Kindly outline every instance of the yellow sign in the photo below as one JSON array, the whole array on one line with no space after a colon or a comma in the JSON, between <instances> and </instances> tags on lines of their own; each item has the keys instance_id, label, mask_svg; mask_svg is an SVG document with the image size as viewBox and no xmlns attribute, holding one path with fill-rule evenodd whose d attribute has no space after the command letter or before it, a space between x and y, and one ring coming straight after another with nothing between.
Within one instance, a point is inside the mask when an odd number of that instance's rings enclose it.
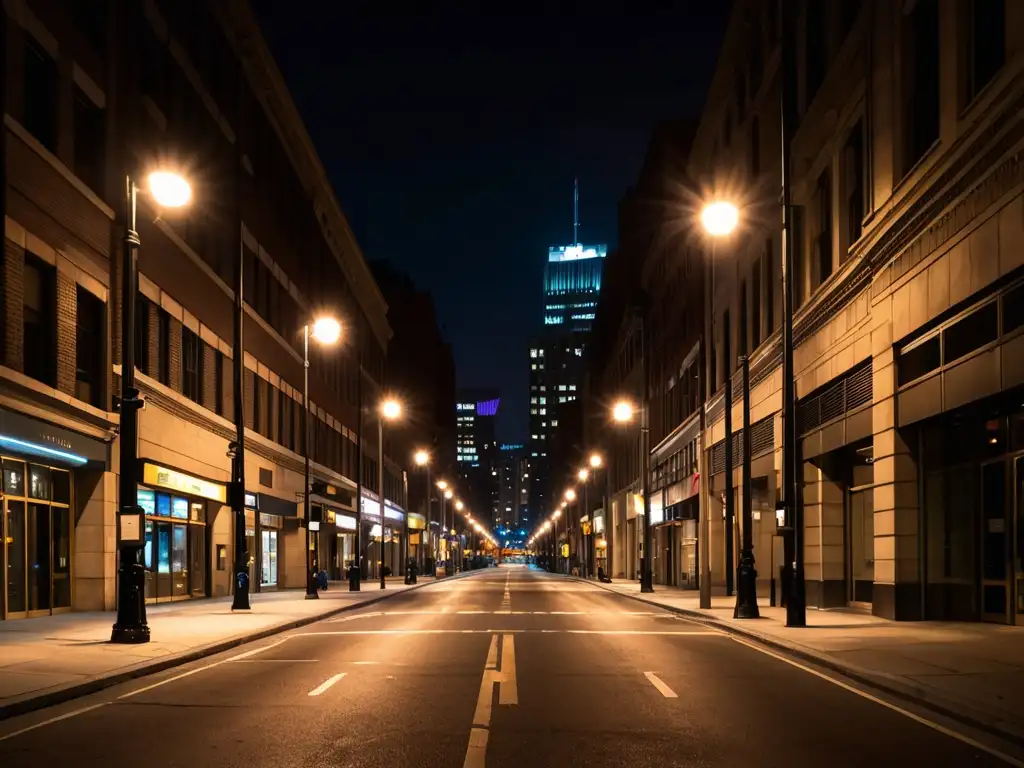
<instances>
[{"instance_id":1,"label":"yellow sign","mask_svg":"<svg viewBox=\"0 0 1024 768\"><path fill-rule=\"evenodd\" d=\"M424 517L416 513L408 513L407 518L408 529L415 530L425 529L426 525L426 521Z\"/></svg>"},{"instance_id":2,"label":"yellow sign","mask_svg":"<svg viewBox=\"0 0 1024 768\"><path fill-rule=\"evenodd\" d=\"M569 545L564 542L561 546L561 556L564 558L568 558L569 554Z\"/></svg>"},{"instance_id":3,"label":"yellow sign","mask_svg":"<svg viewBox=\"0 0 1024 768\"><path fill-rule=\"evenodd\" d=\"M586 521L582 523L583 534L589 536L591 533L591 524Z\"/></svg>"},{"instance_id":4,"label":"yellow sign","mask_svg":"<svg viewBox=\"0 0 1024 768\"><path fill-rule=\"evenodd\" d=\"M164 488L185 494L214 500L222 503L226 502L227 489L225 485L195 477L164 467L146 462L144 466L143 477L143 484Z\"/></svg>"}]
</instances>

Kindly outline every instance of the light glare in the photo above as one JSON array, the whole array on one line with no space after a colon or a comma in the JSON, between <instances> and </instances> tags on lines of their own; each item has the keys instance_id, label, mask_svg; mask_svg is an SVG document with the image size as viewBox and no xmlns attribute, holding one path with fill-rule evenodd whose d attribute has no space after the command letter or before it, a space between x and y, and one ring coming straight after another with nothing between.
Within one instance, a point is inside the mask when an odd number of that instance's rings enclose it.
<instances>
[{"instance_id":1,"label":"light glare","mask_svg":"<svg viewBox=\"0 0 1024 768\"><path fill-rule=\"evenodd\" d=\"M388 420L395 420L401 416L401 405L397 400L391 399L386 399L381 406L381 413L384 418Z\"/></svg>"},{"instance_id":2,"label":"light glare","mask_svg":"<svg viewBox=\"0 0 1024 768\"><path fill-rule=\"evenodd\" d=\"M707 233L714 236L724 236L732 233L738 224L739 214L738 209L732 203L724 201L716 201L705 206L701 215L702 223Z\"/></svg>"},{"instance_id":3,"label":"light glare","mask_svg":"<svg viewBox=\"0 0 1024 768\"><path fill-rule=\"evenodd\" d=\"M168 208L177 208L185 205L191 200L191 188L189 184L182 176L170 171L153 171L148 178L148 185L151 196L161 206Z\"/></svg>"},{"instance_id":4,"label":"light glare","mask_svg":"<svg viewBox=\"0 0 1024 768\"><path fill-rule=\"evenodd\" d=\"M321 317L314 322L312 330L312 335L314 339L320 343L329 345L335 343L340 339L341 333L341 325L337 320L331 317Z\"/></svg>"}]
</instances>

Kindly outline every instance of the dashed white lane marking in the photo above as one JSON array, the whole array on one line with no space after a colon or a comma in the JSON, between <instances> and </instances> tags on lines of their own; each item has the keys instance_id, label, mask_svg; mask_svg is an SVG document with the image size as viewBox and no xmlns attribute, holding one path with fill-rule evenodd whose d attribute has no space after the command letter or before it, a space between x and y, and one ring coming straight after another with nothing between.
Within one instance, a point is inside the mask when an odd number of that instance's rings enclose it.
<instances>
[{"instance_id":1,"label":"dashed white lane marking","mask_svg":"<svg viewBox=\"0 0 1024 768\"><path fill-rule=\"evenodd\" d=\"M350 662L354 665L376 665L381 663L377 661L363 660L360 661L356 661Z\"/></svg>"},{"instance_id":2,"label":"dashed white lane marking","mask_svg":"<svg viewBox=\"0 0 1024 768\"><path fill-rule=\"evenodd\" d=\"M200 667L188 671L155 683L129 692L118 697L118 700L126 699L201 672L230 662L235 662L259 654L284 643L289 638L285 637L279 640L241 654Z\"/></svg>"},{"instance_id":3,"label":"dashed white lane marking","mask_svg":"<svg viewBox=\"0 0 1024 768\"><path fill-rule=\"evenodd\" d=\"M732 635L734 641L829 682L841 688L898 713L916 722L993 756L1017 768L1024 768L1024 762L994 748L986 745L966 735L953 730L841 681L801 663L741 638Z\"/></svg>"},{"instance_id":4,"label":"dashed white lane marking","mask_svg":"<svg viewBox=\"0 0 1024 768\"><path fill-rule=\"evenodd\" d=\"M310 691L309 691L308 696L313 697L319 696L328 690L339 681L345 677L346 673L343 672L333 675L318 686Z\"/></svg>"},{"instance_id":5,"label":"dashed white lane marking","mask_svg":"<svg viewBox=\"0 0 1024 768\"><path fill-rule=\"evenodd\" d=\"M284 663L288 664L307 663L315 663L320 660L314 659L269 659L250 658L246 659L235 659L228 662L235 664L265 664Z\"/></svg>"},{"instance_id":6,"label":"dashed white lane marking","mask_svg":"<svg viewBox=\"0 0 1024 768\"><path fill-rule=\"evenodd\" d=\"M643 674L659 692L666 698L678 698L677 694L652 671L648 671Z\"/></svg>"},{"instance_id":7,"label":"dashed white lane marking","mask_svg":"<svg viewBox=\"0 0 1024 768\"><path fill-rule=\"evenodd\" d=\"M602 616L637 617L659 617L675 620L679 620L676 616L662 612L652 611L639 612L635 611L521 611L503 609L494 611L484 610L433 610L378 612L340 618L330 619L323 623L337 623L348 622L365 618L400 616L418 616L457 615L463 616L484 615L512 615L523 616L527 615Z\"/></svg>"},{"instance_id":8,"label":"dashed white lane marking","mask_svg":"<svg viewBox=\"0 0 1024 768\"><path fill-rule=\"evenodd\" d=\"M10 739L39 728L48 725L83 714L90 711L106 706L109 702L103 702L69 712L65 714L51 718L4 735L0 735L0 742Z\"/></svg>"}]
</instances>

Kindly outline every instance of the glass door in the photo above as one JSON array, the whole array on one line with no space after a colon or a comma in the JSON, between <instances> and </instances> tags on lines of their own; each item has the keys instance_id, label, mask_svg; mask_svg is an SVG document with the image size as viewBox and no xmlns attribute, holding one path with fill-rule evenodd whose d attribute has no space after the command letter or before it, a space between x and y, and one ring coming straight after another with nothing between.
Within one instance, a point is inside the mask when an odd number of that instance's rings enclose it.
<instances>
[{"instance_id":1,"label":"glass door","mask_svg":"<svg viewBox=\"0 0 1024 768\"><path fill-rule=\"evenodd\" d=\"M847 529L847 598L850 603L859 604L871 604L873 597L874 569L874 531L873 490L869 488L861 490L851 490L849 495Z\"/></svg>"},{"instance_id":2,"label":"glass door","mask_svg":"<svg viewBox=\"0 0 1024 768\"><path fill-rule=\"evenodd\" d=\"M190 525L188 529L189 535L189 557L190 565L189 570L190 592L192 597L205 597L207 593L206 580L206 544L205 540L206 532L205 526L195 525Z\"/></svg>"},{"instance_id":3,"label":"glass door","mask_svg":"<svg viewBox=\"0 0 1024 768\"><path fill-rule=\"evenodd\" d=\"M4 558L5 572L4 576L5 586L5 618L26 617L28 608L27 589L27 571L26 567L27 553L25 514L25 503L20 501L7 500L4 506Z\"/></svg>"},{"instance_id":4,"label":"glass door","mask_svg":"<svg viewBox=\"0 0 1024 768\"><path fill-rule=\"evenodd\" d=\"M1008 531L1007 520L1007 461L1001 460L982 466L982 513L980 517L981 529L980 533L982 566L981 601L983 621L1010 623L1011 591L1008 565L1012 539Z\"/></svg>"}]
</instances>

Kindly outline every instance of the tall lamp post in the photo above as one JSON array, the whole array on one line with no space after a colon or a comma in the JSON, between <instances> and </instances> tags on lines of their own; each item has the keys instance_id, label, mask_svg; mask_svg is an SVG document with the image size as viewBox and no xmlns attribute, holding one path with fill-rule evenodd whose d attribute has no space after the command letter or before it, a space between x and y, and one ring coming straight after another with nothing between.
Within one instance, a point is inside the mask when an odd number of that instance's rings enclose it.
<instances>
[{"instance_id":1,"label":"tall lamp post","mask_svg":"<svg viewBox=\"0 0 1024 768\"><path fill-rule=\"evenodd\" d=\"M426 533L431 534L431 523L432 511L431 506L432 488L430 476L430 466L431 456L428 450L420 449L414 453L414 462L416 466L424 468L426 476L425 492L426 492L425 504L426 518Z\"/></svg>"},{"instance_id":2,"label":"tall lamp post","mask_svg":"<svg viewBox=\"0 0 1024 768\"><path fill-rule=\"evenodd\" d=\"M757 618L759 614L756 597L756 573L753 549L752 522L752 509L750 495L750 475L751 449L750 442L749 365L747 356L743 356L740 360L743 378L743 423L744 445L742 463L743 485L743 499L741 523L742 537L740 561L736 569L736 603L734 614L735 618ZM731 571L733 494L731 413L731 376L727 375L725 380L726 472L726 513L727 578L731 586L732 575ZM705 231L714 238L727 237L735 231L739 221L739 211L735 205L726 201L716 201L704 206L701 217ZM728 371L729 349L729 339L727 335L724 341L726 367Z\"/></svg>"},{"instance_id":3,"label":"tall lamp post","mask_svg":"<svg viewBox=\"0 0 1024 768\"><path fill-rule=\"evenodd\" d=\"M320 522L313 527L311 517L311 486L309 428L309 369L310 365L309 352L310 337L324 345L334 345L341 337L341 326L336 319L329 317L317 318L311 327L307 322L303 329L303 372L304 376L302 432L301 436L304 460L304 490L303 497L305 529L306 565L307 574L305 599L318 599L319 595L316 585L316 573L318 565L317 548L313 546L312 532L318 532Z\"/></svg>"},{"instance_id":4,"label":"tall lamp post","mask_svg":"<svg viewBox=\"0 0 1024 768\"><path fill-rule=\"evenodd\" d=\"M642 593L653 593L652 565L650 555L652 546L651 539L650 510L649 431L646 396L641 407L641 465L644 512L642 528L643 556L641 560L641 570L640 585ZM634 405L624 400L616 403L613 408L612 415L614 421L621 424L631 423L635 414Z\"/></svg>"},{"instance_id":5,"label":"tall lamp post","mask_svg":"<svg viewBox=\"0 0 1024 768\"><path fill-rule=\"evenodd\" d=\"M138 287L137 250L140 243L137 231L137 202L139 190L131 176L126 176L124 194L124 222L125 232L122 252L121 319L121 364L119 494L121 507L118 515L119 552L117 617L112 629L111 642L137 645L151 639L145 608L145 565L143 560L145 523L143 509L138 505L137 466L138 413L143 404L135 384L135 311ZM181 177L171 172L157 171L148 176L148 191L158 205L168 208L183 207L191 198L191 186ZM236 346L235 356L242 354Z\"/></svg>"},{"instance_id":6,"label":"tall lamp post","mask_svg":"<svg viewBox=\"0 0 1024 768\"><path fill-rule=\"evenodd\" d=\"M591 519L591 533L588 544L589 576L596 577L597 573L597 563L596 544L597 538L596 519ZM591 454L588 461L592 473L595 472L603 466L603 457L597 452ZM610 513L608 506L608 500L605 500L602 505L602 510L606 521Z\"/></svg>"},{"instance_id":7,"label":"tall lamp post","mask_svg":"<svg viewBox=\"0 0 1024 768\"><path fill-rule=\"evenodd\" d=\"M582 498L581 507L577 516L577 522L582 521L583 516L587 515L587 521L588 529L592 531L593 522L590 518L590 513L588 501L588 490L590 471L586 468L581 468L577 473L577 477L582 487ZM591 549L590 545L591 535L582 533L582 522L581 525L580 535L584 537L583 543L584 547L583 557L581 558L585 577L589 575L590 567L590 553Z\"/></svg>"},{"instance_id":8,"label":"tall lamp post","mask_svg":"<svg viewBox=\"0 0 1024 768\"><path fill-rule=\"evenodd\" d=\"M401 404L393 398L387 398L381 403L378 413L378 486L380 521L380 544L379 548L380 564L380 589L386 589L384 561L384 555L385 533L384 526L386 519L386 507L384 483L384 455L383 430L384 420L393 421L399 419L402 413Z\"/></svg>"},{"instance_id":9,"label":"tall lamp post","mask_svg":"<svg viewBox=\"0 0 1024 768\"><path fill-rule=\"evenodd\" d=\"M565 513L564 527L566 539L565 571L567 576L570 572L570 555L571 557L569 526L569 520L572 503L576 501L578 497L574 488L568 488L564 494L565 502L563 505Z\"/></svg>"}]
</instances>

